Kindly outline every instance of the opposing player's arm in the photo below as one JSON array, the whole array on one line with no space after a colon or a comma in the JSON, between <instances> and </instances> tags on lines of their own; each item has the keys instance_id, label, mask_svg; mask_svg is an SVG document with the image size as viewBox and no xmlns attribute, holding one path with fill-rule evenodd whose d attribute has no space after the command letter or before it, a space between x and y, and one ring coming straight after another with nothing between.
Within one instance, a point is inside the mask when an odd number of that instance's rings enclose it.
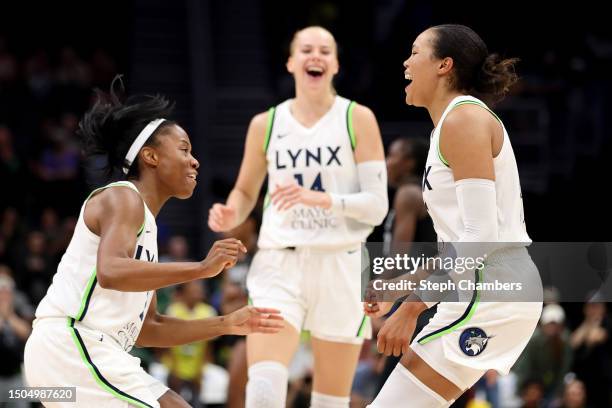
<instances>
[{"instance_id":1,"label":"opposing player's arm","mask_svg":"<svg viewBox=\"0 0 612 408\"><path fill-rule=\"evenodd\" d=\"M253 209L256 203L267 172L267 165L264 147L270 112L265 112L257 115L253 118L248 128L242 162L237 180L225 204L214 204L209 213L208 225L211 229L218 232L233 229L244 221Z\"/></svg>"},{"instance_id":2,"label":"opposing player's arm","mask_svg":"<svg viewBox=\"0 0 612 408\"><path fill-rule=\"evenodd\" d=\"M235 264L239 253L247 251L240 241L234 239L217 241L204 261L198 262L157 263L133 259L138 233L144 221L144 208L143 201L137 193L129 188L117 187L104 190L88 202L84 216L87 227L101 238L97 255L96 275L99 285L105 288L123 291L147 291L200 278L214 276L222 270Z\"/></svg>"},{"instance_id":3,"label":"opposing player's arm","mask_svg":"<svg viewBox=\"0 0 612 408\"><path fill-rule=\"evenodd\" d=\"M154 295L139 335L137 341L137 345L143 347L171 347L209 339L227 334L242 335L253 333L277 333L284 325L278 310L246 306L228 315L194 320L185 320L164 315L157 313L157 299Z\"/></svg>"},{"instance_id":4,"label":"opposing player's arm","mask_svg":"<svg viewBox=\"0 0 612 408\"><path fill-rule=\"evenodd\" d=\"M394 201L395 218L394 220L395 224L393 232L393 242L404 243L413 242L415 236L417 223L421 212L423 208L423 201L421 189L418 185L407 185L400 188L397 192Z\"/></svg>"}]
</instances>

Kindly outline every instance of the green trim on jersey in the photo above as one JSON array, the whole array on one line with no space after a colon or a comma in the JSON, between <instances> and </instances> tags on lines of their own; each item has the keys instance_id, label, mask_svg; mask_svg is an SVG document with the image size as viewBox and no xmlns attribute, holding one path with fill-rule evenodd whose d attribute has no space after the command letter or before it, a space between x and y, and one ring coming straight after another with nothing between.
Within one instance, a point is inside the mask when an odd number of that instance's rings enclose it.
<instances>
[{"instance_id":1,"label":"green trim on jersey","mask_svg":"<svg viewBox=\"0 0 612 408\"><path fill-rule=\"evenodd\" d=\"M458 106L463 105L470 104L479 106L485 109L490 113L503 125L503 123L497 114L496 114L483 103L478 101L468 100L464 100L466 101L461 101L455 104L449 111L449 113ZM438 156L439 158L445 166L450 167L448 162L443 156L440 149L440 136L438 139L437 150ZM440 135L441 137L441 128L440 130Z\"/></svg>"},{"instance_id":2,"label":"green trim on jersey","mask_svg":"<svg viewBox=\"0 0 612 408\"><path fill-rule=\"evenodd\" d=\"M145 222L143 222L143 223L139 230L137 234L137 237L141 237L140 236L144 230L145 226Z\"/></svg>"},{"instance_id":3,"label":"green trim on jersey","mask_svg":"<svg viewBox=\"0 0 612 408\"><path fill-rule=\"evenodd\" d=\"M271 203L270 195L267 191L264 197L263 208L264 212Z\"/></svg>"},{"instance_id":4,"label":"green trim on jersey","mask_svg":"<svg viewBox=\"0 0 612 408\"><path fill-rule=\"evenodd\" d=\"M75 320L82 321L85 316L87 312L90 301L95 287L97 282L96 267L94 267L91 275L87 283L82 299L80 308L76 316L75 315Z\"/></svg>"},{"instance_id":5,"label":"green trim on jersey","mask_svg":"<svg viewBox=\"0 0 612 408\"><path fill-rule=\"evenodd\" d=\"M364 333L364 329L365 329L368 318L366 315L364 315L360 324L359 328L357 332L356 337L363 337Z\"/></svg>"},{"instance_id":6,"label":"green trim on jersey","mask_svg":"<svg viewBox=\"0 0 612 408\"><path fill-rule=\"evenodd\" d=\"M81 305L74 319L78 321L82 321L86 315L97 281L96 267L94 267L86 285L81 302ZM120 186L131 188L129 183L125 181L117 181L96 189L91 192L86 199L85 204L95 193L111 187ZM145 219L137 234L138 239L144 230L146 221L146 209L145 211Z\"/></svg>"},{"instance_id":7,"label":"green trim on jersey","mask_svg":"<svg viewBox=\"0 0 612 408\"><path fill-rule=\"evenodd\" d=\"M264 144L263 149L264 153L267 153L271 137L271 134L276 111L276 107L271 107L268 111L268 116Z\"/></svg>"},{"instance_id":8,"label":"green trim on jersey","mask_svg":"<svg viewBox=\"0 0 612 408\"><path fill-rule=\"evenodd\" d=\"M450 324L424 336L418 340L418 344L425 344L431 341L455 330L466 324L472 317L480 301L480 292L475 288L471 301L463 315L461 317ZM476 272L476 285L482 281L482 270L478 269Z\"/></svg>"},{"instance_id":9,"label":"green trim on jersey","mask_svg":"<svg viewBox=\"0 0 612 408\"><path fill-rule=\"evenodd\" d=\"M152 406L120 390L111 384L100 372L97 366L93 362L78 331L74 326L75 319L71 318L68 318L67 325L76 346L83 361L99 386L117 398L137 407L144 408L153 408Z\"/></svg>"},{"instance_id":10,"label":"green trim on jersey","mask_svg":"<svg viewBox=\"0 0 612 408\"><path fill-rule=\"evenodd\" d=\"M351 101L348 106L346 115L347 129L349 136L351 144L352 149L355 150L356 146L356 139L353 124L353 111L356 105L356 101Z\"/></svg>"}]
</instances>

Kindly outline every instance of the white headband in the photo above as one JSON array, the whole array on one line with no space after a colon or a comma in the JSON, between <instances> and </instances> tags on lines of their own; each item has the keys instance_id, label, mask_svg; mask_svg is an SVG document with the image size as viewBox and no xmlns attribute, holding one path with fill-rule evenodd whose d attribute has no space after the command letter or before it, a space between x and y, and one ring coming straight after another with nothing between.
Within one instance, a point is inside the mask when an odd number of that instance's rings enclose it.
<instances>
[{"instance_id":1,"label":"white headband","mask_svg":"<svg viewBox=\"0 0 612 408\"><path fill-rule=\"evenodd\" d=\"M147 124L144 128L138 135L130 147L126 155L125 160L125 164L123 168L123 173L127 175L132 164L141 148L146 142L149 138L156 130L166 119L161 118L153 120Z\"/></svg>"}]
</instances>

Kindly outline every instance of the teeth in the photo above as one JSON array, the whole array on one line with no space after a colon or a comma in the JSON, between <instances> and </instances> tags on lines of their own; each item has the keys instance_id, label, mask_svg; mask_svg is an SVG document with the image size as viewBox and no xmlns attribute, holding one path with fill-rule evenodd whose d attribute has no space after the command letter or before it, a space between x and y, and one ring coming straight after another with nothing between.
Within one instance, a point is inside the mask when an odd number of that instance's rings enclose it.
<instances>
[{"instance_id":1,"label":"teeth","mask_svg":"<svg viewBox=\"0 0 612 408\"><path fill-rule=\"evenodd\" d=\"M322 73L323 71L324 70L320 67L314 66L312 67L307 67L307 71L312 72L317 72Z\"/></svg>"},{"instance_id":2,"label":"teeth","mask_svg":"<svg viewBox=\"0 0 612 408\"><path fill-rule=\"evenodd\" d=\"M412 81L412 75L409 73L405 72L405 79Z\"/></svg>"}]
</instances>

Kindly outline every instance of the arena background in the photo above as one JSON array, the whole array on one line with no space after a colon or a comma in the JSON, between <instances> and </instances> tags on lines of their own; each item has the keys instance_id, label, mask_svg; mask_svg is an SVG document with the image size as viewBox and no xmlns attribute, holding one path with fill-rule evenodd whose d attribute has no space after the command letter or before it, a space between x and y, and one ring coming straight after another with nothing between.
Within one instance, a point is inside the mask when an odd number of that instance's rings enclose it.
<instances>
[{"instance_id":1,"label":"arena background","mask_svg":"<svg viewBox=\"0 0 612 408\"><path fill-rule=\"evenodd\" d=\"M158 218L160 249L163 253L172 235L187 237L190 258L201 259L216 236L206 227L206 216L212 202L225 199L236 177L242 155L245 132L251 117L292 95L294 85L284 67L289 39L296 29L316 23L332 30L338 42L341 70L334 85L340 94L372 108L380 124L385 144L400 136L428 138L431 126L427 112L404 105L403 63L417 34L432 25L449 22L467 24L480 34L491 50L522 59L517 69L522 79L496 110L508 129L519 165L528 231L534 241L608 241L610 233L608 186L612 126L610 94L612 90L612 31L607 14L594 4L552 5L513 2L432 4L426 1L381 0L375 1L186 0L182 1L134 0L95 2L9 2L0 6L0 166L2 223L0 233L0 263L11 267L16 283L34 306L44 293L71 232L72 220L91 187L100 183L95 174L87 175L82 165L74 132L77 121L90 104L93 87L107 88L115 73L123 73L128 93L161 93L177 101L175 117L188 132L201 167L197 192L189 201L170 200ZM569 331L579 326L582 318L582 304L564 304ZM36 242L39 230L43 235L44 268L32 268L28 257L36 257ZM610 344L607 340L602 366L610 389Z\"/></svg>"}]
</instances>

